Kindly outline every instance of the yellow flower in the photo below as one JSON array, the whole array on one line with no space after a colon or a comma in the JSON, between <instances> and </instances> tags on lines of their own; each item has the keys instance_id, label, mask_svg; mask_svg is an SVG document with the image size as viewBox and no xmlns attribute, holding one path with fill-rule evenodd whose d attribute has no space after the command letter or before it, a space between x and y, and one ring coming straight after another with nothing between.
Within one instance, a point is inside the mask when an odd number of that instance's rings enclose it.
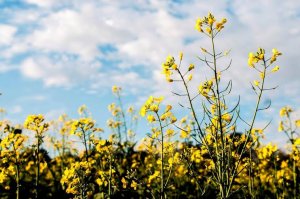
<instances>
[{"instance_id":1,"label":"yellow flower","mask_svg":"<svg viewBox=\"0 0 300 199\"><path fill-rule=\"evenodd\" d=\"M194 68L194 64L190 64L188 70L189 71L193 70Z\"/></svg>"},{"instance_id":2,"label":"yellow flower","mask_svg":"<svg viewBox=\"0 0 300 199\"><path fill-rule=\"evenodd\" d=\"M174 135L174 130L172 129L167 129L166 132L167 136L169 136L169 137Z\"/></svg>"},{"instance_id":3,"label":"yellow flower","mask_svg":"<svg viewBox=\"0 0 300 199\"><path fill-rule=\"evenodd\" d=\"M213 81L212 80L208 80L210 81L207 81L203 83L200 84L198 88L200 94L201 94L206 97L208 96L208 94L211 90L213 85Z\"/></svg>"},{"instance_id":4,"label":"yellow flower","mask_svg":"<svg viewBox=\"0 0 300 199\"><path fill-rule=\"evenodd\" d=\"M141 111L140 109L140 114L143 118L145 116L146 112L147 111L145 106L142 106Z\"/></svg>"},{"instance_id":5,"label":"yellow flower","mask_svg":"<svg viewBox=\"0 0 300 199\"><path fill-rule=\"evenodd\" d=\"M203 22L202 19L198 18L196 21L195 28L197 30L200 32L203 32L202 26Z\"/></svg>"},{"instance_id":6,"label":"yellow flower","mask_svg":"<svg viewBox=\"0 0 300 199\"><path fill-rule=\"evenodd\" d=\"M295 123L296 127L300 127L300 119L298 120L296 120Z\"/></svg>"},{"instance_id":7,"label":"yellow flower","mask_svg":"<svg viewBox=\"0 0 300 199\"><path fill-rule=\"evenodd\" d=\"M283 117L284 116L288 116L288 114L292 112L292 109L290 107L286 106L286 107L281 108L280 112L280 116Z\"/></svg>"},{"instance_id":8,"label":"yellow flower","mask_svg":"<svg viewBox=\"0 0 300 199\"><path fill-rule=\"evenodd\" d=\"M131 105L127 110L128 113L133 113L134 111L134 109Z\"/></svg>"},{"instance_id":9,"label":"yellow flower","mask_svg":"<svg viewBox=\"0 0 300 199\"><path fill-rule=\"evenodd\" d=\"M178 64L174 64L171 66L173 70L176 70L178 68L177 65Z\"/></svg>"},{"instance_id":10,"label":"yellow flower","mask_svg":"<svg viewBox=\"0 0 300 199\"><path fill-rule=\"evenodd\" d=\"M212 31L210 27L207 27L206 30L207 33L210 34L211 34Z\"/></svg>"},{"instance_id":11,"label":"yellow flower","mask_svg":"<svg viewBox=\"0 0 300 199\"><path fill-rule=\"evenodd\" d=\"M152 138L155 138L153 139L158 138L158 136L162 133L160 131L157 131L153 132Z\"/></svg>"},{"instance_id":12,"label":"yellow flower","mask_svg":"<svg viewBox=\"0 0 300 199\"><path fill-rule=\"evenodd\" d=\"M78 108L78 114L81 115L87 110L87 106L84 104Z\"/></svg>"},{"instance_id":13,"label":"yellow flower","mask_svg":"<svg viewBox=\"0 0 300 199\"><path fill-rule=\"evenodd\" d=\"M222 115L222 119L226 121L226 122L230 122L232 117L231 116L229 113L224 113L226 114Z\"/></svg>"},{"instance_id":14,"label":"yellow flower","mask_svg":"<svg viewBox=\"0 0 300 199\"><path fill-rule=\"evenodd\" d=\"M254 63L257 63L257 59L251 51L248 56L248 64L249 66L254 67Z\"/></svg>"},{"instance_id":15,"label":"yellow flower","mask_svg":"<svg viewBox=\"0 0 300 199\"><path fill-rule=\"evenodd\" d=\"M205 53L207 53L207 50L206 49L201 47L201 51Z\"/></svg>"},{"instance_id":16,"label":"yellow flower","mask_svg":"<svg viewBox=\"0 0 300 199\"><path fill-rule=\"evenodd\" d=\"M256 133L261 134L263 133L263 130L258 128L253 128L251 131L252 134Z\"/></svg>"},{"instance_id":17,"label":"yellow flower","mask_svg":"<svg viewBox=\"0 0 300 199\"><path fill-rule=\"evenodd\" d=\"M279 66L275 66L272 70L272 72L275 72L279 70Z\"/></svg>"},{"instance_id":18,"label":"yellow flower","mask_svg":"<svg viewBox=\"0 0 300 199\"><path fill-rule=\"evenodd\" d=\"M263 79L265 78L265 73L263 72L260 73L260 78Z\"/></svg>"},{"instance_id":19,"label":"yellow flower","mask_svg":"<svg viewBox=\"0 0 300 199\"><path fill-rule=\"evenodd\" d=\"M284 125L282 121L280 121L278 128L279 133L280 132L284 130Z\"/></svg>"},{"instance_id":20,"label":"yellow flower","mask_svg":"<svg viewBox=\"0 0 300 199\"><path fill-rule=\"evenodd\" d=\"M103 182L100 178L98 178L97 177L96 182L99 186L102 186Z\"/></svg>"},{"instance_id":21,"label":"yellow flower","mask_svg":"<svg viewBox=\"0 0 300 199\"><path fill-rule=\"evenodd\" d=\"M127 183L125 178L123 176L121 180L124 190L127 186Z\"/></svg>"},{"instance_id":22,"label":"yellow flower","mask_svg":"<svg viewBox=\"0 0 300 199\"><path fill-rule=\"evenodd\" d=\"M211 14L213 13L209 13L207 18L207 22L211 27L215 21L216 21L214 16Z\"/></svg>"},{"instance_id":23,"label":"yellow flower","mask_svg":"<svg viewBox=\"0 0 300 199\"><path fill-rule=\"evenodd\" d=\"M179 56L180 62L183 58L183 52L181 52L180 51Z\"/></svg>"},{"instance_id":24,"label":"yellow flower","mask_svg":"<svg viewBox=\"0 0 300 199\"><path fill-rule=\"evenodd\" d=\"M231 50L227 50L224 52L224 56L225 56L229 55L230 51Z\"/></svg>"},{"instance_id":25,"label":"yellow flower","mask_svg":"<svg viewBox=\"0 0 300 199\"><path fill-rule=\"evenodd\" d=\"M178 119L174 116L172 117L171 118L171 123L175 123L177 120Z\"/></svg>"},{"instance_id":26,"label":"yellow flower","mask_svg":"<svg viewBox=\"0 0 300 199\"><path fill-rule=\"evenodd\" d=\"M156 121L155 117L152 115L148 115L147 118L147 120L151 123Z\"/></svg>"},{"instance_id":27,"label":"yellow flower","mask_svg":"<svg viewBox=\"0 0 300 199\"><path fill-rule=\"evenodd\" d=\"M29 115L26 119L24 123L24 128L31 130L36 131L40 133L41 133L47 130L49 126L49 124L48 123L44 123L44 116L40 114L38 115Z\"/></svg>"},{"instance_id":28,"label":"yellow flower","mask_svg":"<svg viewBox=\"0 0 300 199\"><path fill-rule=\"evenodd\" d=\"M253 82L255 86L259 86L260 82L255 80L254 82L253 80Z\"/></svg>"},{"instance_id":29,"label":"yellow flower","mask_svg":"<svg viewBox=\"0 0 300 199\"><path fill-rule=\"evenodd\" d=\"M275 47L274 49L272 49L273 56L277 56L276 57L283 54L280 52L279 52Z\"/></svg>"},{"instance_id":30,"label":"yellow flower","mask_svg":"<svg viewBox=\"0 0 300 199\"><path fill-rule=\"evenodd\" d=\"M121 87L115 86L112 87L112 92L116 94L120 92L121 91Z\"/></svg>"},{"instance_id":31,"label":"yellow flower","mask_svg":"<svg viewBox=\"0 0 300 199\"><path fill-rule=\"evenodd\" d=\"M221 31L222 28L223 30L224 26L224 25L227 21L227 19L225 18L223 18L220 23L219 21L216 25L216 29L219 31Z\"/></svg>"},{"instance_id":32,"label":"yellow flower","mask_svg":"<svg viewBox=\"0 0 300 199\"><path fill-rule=\"evenodd\" d=\"M165 112L169 112L172 108L172 106L171 105L167 105Z\"/></svg>"},{"instance_id":33,"label":"yellow flower","mask_svg":"<svg viewBox=\"0 0 300 199\"><path fill-rule=\"evenodd\" d=\"M283 54L276 49L272 49L272 52L273 54L270 60L270 62L271 64L276 61L277 57L280 55L281 55Z\"/></svg>"},{"instance_id":34,"label":"yellow flower","mask_svg":"<svg viewBox=\"0 0 300 199\"><path fill-rule=\"evenodd\" d=\"M158 112L159 108L157 104L153 104L150 106L150 110L154 112Z\"/></svg>"}]
</instances>

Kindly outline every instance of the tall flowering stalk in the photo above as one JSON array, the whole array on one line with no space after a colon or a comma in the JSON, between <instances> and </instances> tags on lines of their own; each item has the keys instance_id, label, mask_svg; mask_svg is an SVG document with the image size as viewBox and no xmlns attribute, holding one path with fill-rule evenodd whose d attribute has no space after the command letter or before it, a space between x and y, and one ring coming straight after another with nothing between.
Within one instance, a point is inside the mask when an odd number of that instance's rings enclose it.
<instances>
[{"instance_id":1,"label":"tall flowering stalk","mask_svg":"<svg viewBox=\"0 0 300 199\"><path fill-rule=\"evenodd\" d=\"M160 145L160 158L159 162L160 166L160 197L161 199L166 198L165 189L167 187L172 170L172 168L168 168L169 178L168 176L166 181L165 179L165 175L164 170L166 164L165 161L166 148L165 143L165 136L169 136L174 134L174 130L167 127L171 124L174 124L177 120L177 119L173 114L171 111L172 110L172 106L171 105L167 105L165 110L160 114L159 112L160 108L160 105L163 99L162 97L152 97L151 95L142 107L140 113L143 117L147 115L147 118L148 122L154 124L154 123L158 124L158 127L151 128L154 135L150 136L154 141L158 141ZM166 130L164 128L169 128Z\"/></svg>"},{"instance_id":2,"label":"tall flowering stalk","mask_svg":"<svg viewBox=\"0 0 300 199\"><path fill-rule=\"evenodd\" d=\"M232 85L232 81L228 82L224 88L221 83L223 74L231 67L231 60L226 67L220 67L218 63L220 59L228 55L229 51L223 52L217 52L215 39L223 29L227 21L225 18L217 21L213 14L209 13L205 18L199 18L196 22L195 29L207 36L211 42L211 50L201 48L203 55L196 57L212 71L212 77L201 83L198 88L198 94L194 95L190 92L190 83L193 78L192 72L195 68L195 64L189 64L188 67L182 67L183 53L179 54L179 65L173 56L168 56L166 60L163 64L163 72L168 82L182 82L184 89L184 93L172 92L178 96L187 98L188 104L187 108L191 112L195 125L195 129L193 129L191 134L195 141L205 148L213 164L212 168L213 180L217 185L220 198L229 198L234 192L232 188L238 175L247 167L245 163L245 155L250 153L254 144L251 140L251 135L258 129L254 129L255 120L259 111L269 108L269 104L266 108L260 106L263 92L267 90L272 90L275 88L265 88L265 80L267 75L271 73L279 70L279 66L275 66L273 69L269 70L269 68L281 54L278 50L273 49L271 58L266 58L265 54L265 50L260 48L256 54L250 52L248 63L251 67L258 71L260 75L260 80L256 80L251 86L257 95L256 107L251 121L247 122L241 117L239 105L239 100L230 110L227 106L226 97L231 93ZM237 122L239 119L245 122L248 127L244 134L244 142L237 145L235 140ZM195 101L200 96L204 97L201 104L203 111L202 117L196 112L197 106ZM261 63L262 67L256 67L256 63ZM250 193L253 186L249 183ZM249 157L251 166L251 154ZM262 131L262 128L257 130Z\"/></svg>"},{"instance_id":3,"label":"tall flowering stalk","mask_svg":"<svg viewBox=\"0 0 300 199\"><path fill-rule=\"evenodd\" d=\"M93 182L91 181L93 177L91 171L95 166L96 162L91 156L91 152L90 147L91 149L94 142L95 134L96 132L100 132L104 131L100 128L95 127L95 121L90 117L82 117L77 120L73 120L70 127L70 134L77 136L82 143L84 148L84 151L80 161L71 164L71 166L65 169L61 181L61 185L67 185L66 192L77 196L81 198L81 199L85 199L89 197L92 192L94 188ZM79 108L78 112L81 115L87 111L87 107L84 105ZM84 115L87 116L87 114Z\"/></svg>"},{"instance_id":4,"label":"tall flowering stalk","mask_svg":"<svg viewBox=\"0 0 300 199\"><path fill-rule=\"evenodd\" d=\"M35 197L36 199L39 198L39 188L40 168L40 148L43 142L44 134L48 129L49 125L48 123L44 122L44 116L42 115L29 115L25 121L24 124L24 128L32 131L35 132L35 136L34 136L36 140L35 144L32 145L34 149L35 153L35 166L36 170L35 187Z\"/></svg>"},{"instance_id":5,"label":"tall flowering stalk","mask_svg":"<svg viewBox=\"0 0 300 199\"><path fill-rule=\"evenodd\" d=\"M297 164L297 162L299 163L300 157L299 159L300 153L300 149L299 151L300 145L300 137L298 133L297 135L297 128L300 127L300 120L295 120L294 125L291 118L291 115L293 111L291 107L285 106L280 111L280 116L282 120L280 121L278 129L280 132L284 132L286 136L287 136L292 147L291 157L292 161L293 181L293 198L297 198L298 194L299 190L298 192L299 187L297 183L298 176L299 170L299 164Z\"/></svg>"},{"instance_id":6,"label":"tall flowering stalk","mask_svg":"<svg viewBox=\"0 0 300 199\"><path fill-rule=\"evenodd\" d=\"M20 197L20 178L21 172L20 174L21 164L22 158L20 154L24 148L24 141L28 138L22 134L22 130L14 127L8 124L7 123L3 131L7 134L6 135L0 142L1 154L0 156L2 160L6 159L5 160L10 163L10 165L7 169L9 173L15 177L16 185L16 198L19 199Z\"/></svg>"}]
</instances>

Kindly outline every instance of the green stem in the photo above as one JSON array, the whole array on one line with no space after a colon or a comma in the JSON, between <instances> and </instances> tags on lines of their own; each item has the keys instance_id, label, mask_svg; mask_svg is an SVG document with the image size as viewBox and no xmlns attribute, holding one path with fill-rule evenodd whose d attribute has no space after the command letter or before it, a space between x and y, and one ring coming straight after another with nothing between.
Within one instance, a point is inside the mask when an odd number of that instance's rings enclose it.
<instances>
[{"instance_id":1,"label":"green stem","mask_svg":"<svg viewBox=\"0 0 300 199\"><path fill-rule=\"evenodd\" d=\"M217 69L217 64L215 48L213 32L212 30L211 36L211 40L213 53L214 75L216 83L217 100L218 116L219 128L220 132L221 144L221 156L219 164L219 178L221 197L226 199L227 195L226 193L229 193L230 190L227 190L226 182L226 174L228 174L228 170L226 166L227 166L225 162L225 149L226 151L224 139L225 137L222 126L222 120L221 101L220 96L219 85ZM218 144L217 144L216 148L218 148ZM210 28L212 29L212 24ZM215 130L218 132L218 129ZM218 142L218 138L217 141Z\"/></svg>"},{"instance_id":2,"label":"green stem","mask_svg":"<svg viewBox=\"0 0 300 199\"><path fill-rule=\"evenodd\" d=\"M112 194L111 191L111 186L112 182L111 184L112 176L112 157L110 153L109 158L110 156L109 165L109 185L108 189L109 187L108 192L109 197L110 199Z\"/></svg>"},{"instance_id":3,"label":"green stem","mask_svg":"<svg viewBox=\"0 0 300 199\"><path fill-rule=\"evenodd\" d=\"M88 156L89 158L88 153L87 142L86 137L86 133L83 128L81 128L83 135L84 146L85 148L85 154L86 152L85 157L85 158L88 163Z\"/></svg>"},{"instance_id":4,"label":"green stem","mask_svg":"<svg viewBox=\"0 0 300 199\"><path fill-rule=\"evenodd\" d=\"M13 149L15 153L16 159L15 163L16 171L16 199L19 199L20 191L20 183L19 185L20 176L19 161L17 157L17 152L15 147L13 143Z\"/></svg>"},{"instance_id":5,"label":"green stem","mask_svg":"<svg viewBox=\"0 0 300 199\"><path fill-rule=\"evenodd\" d=\"M233 172L232 177L232 178L229 185L229 189L231 189L232 186L235 178L236 178L236 174L238 169L238 167L242 159L242 155L245 153L246 147L249 141L251 133L252 130L255 122L259 107L261 101L262 95L264 88L265 79L266 71L266 67L267 69L265 58L263 61L264 68L264 72L263 70L264 75L262 79L262 85L260 89L260 93L259 93L257 101L256 106L250 127L248 131L246 136L246 140L244 144L240 154L236 165Z\"/></svg>"},{"instance_id":6,"label":"green stem","mask_svg":"<svg viewBox=\"0 0 300 199\"><path fill-rule=\"evenodd\" d=\"M125 131L124 134L125 132L126 143L128 141L127 130L126 117L124 112L123 105L121 99L120 94L118 94L118 99L121 110L121 114L123 119L124 130Z\"/></svg>"},{"instance_id":7,"label":"green stem","mask_svg":"<svg viewBox=\"0 0 300 199\"><path fill-rule=\"evenodd\" d=\"M36 158L36 174L35 189L35 195L36 193L35 198L38 199L39 197L39 184L40 168L40 160L39 156L40 148L40 139L41 139L39 135L39 132L35 132L37 133L37 143Z\"/></svg>"},{"instance_id":8,"label":"green stem","mask_svg":"<svg viewBox=\"0 0 300 199\"><path fill-rule=\"evenodd\" d=\"M162 125L161 120L157 112L156 113L157 117L159 121L161 133L161 168L160 166L161 174L161 194L160 198L163 199L164 197L164 169L163 171L164 167L164 142L163 129Z\"/></svg>"}]
</instances>

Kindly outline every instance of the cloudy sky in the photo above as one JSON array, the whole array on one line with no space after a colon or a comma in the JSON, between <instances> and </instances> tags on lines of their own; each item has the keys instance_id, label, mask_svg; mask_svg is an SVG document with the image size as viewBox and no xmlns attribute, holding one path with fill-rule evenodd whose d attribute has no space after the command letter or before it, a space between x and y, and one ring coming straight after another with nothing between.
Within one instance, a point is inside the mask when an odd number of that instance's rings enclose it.
<instances>
[{"instance_id":1,"label":"cloudy sky","mask_svg":"<svg viewBox=\"0 0 300 199\"><path fill-rule=\"evenodd\" d=\"M174 101L171 91L178 88L166 83L161 72L161 64L168 54L177 56L180 51L184 52L185 64L194 63L199 70L199 79L194 79L194 90L207 73L200 70L205 66L195 58L201 54L200 47L209 48L209 40L194 30L195 20L212 12L220 19L225 16L228 20L225 29L216 42L218 51L231 50L232 66L224 78L233 80L234 91L233 96L241 95L241 103L246 118L248 112L254 109L254 96L249 83L258 77L247 65L248 52L256 51L258 47L264 47L269 54L274 47L284 54L277 60L281 70L268 78L268 86L279 86L278 89L267 94L264 100L272 99L272 108L260 116L257 126L261 127L271 119L272 123L267 130L267 140L281 143L284 138L276 130L279 119L278 114L280 107L290 105L296 110L295 117L300 117L299 106L300 98L299 81L300 69L299 65L300 23L300 1L290 0L266 0L262 1L244 0L185 1L181 0L137 0L133 1L89 0L0 0L0 93L0 106L7 110L6 117L17 123L24 121L28 113L41 113L52 119L63 113L67 113L72 117L76 117L77 108L83 104L87 105L101 127L109 117L106 106L114 100L111 90L111 85L120 85L124 91L125 105L139 105L150 95L165 95L170 101Z\"/></svg>"}]
</instances>

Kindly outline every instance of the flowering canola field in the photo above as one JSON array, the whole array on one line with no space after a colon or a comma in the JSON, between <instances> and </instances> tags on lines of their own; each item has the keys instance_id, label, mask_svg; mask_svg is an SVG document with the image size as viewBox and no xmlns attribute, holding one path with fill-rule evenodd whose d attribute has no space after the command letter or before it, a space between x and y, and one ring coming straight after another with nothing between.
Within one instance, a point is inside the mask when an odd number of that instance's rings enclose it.
<instances>
[{"instance_id":1,"label":"flowering canola field","mask_svg":"<svg viewBox=\"0 0 300 199\"><path fill-rule=\"evenodd\" d=\"M77 119L62 115L55 121L47 121L43 115L29 115L23 125L14 125L7 120L0 121L0 198L162 198L300 198L300 139L299 132L300 120L292 120L293 109L287 106L278 111L282 119L277 129L286 135L288 140L287 151L282 151L274 144L262 144L264 130L255 126L257 115L270 107L262 104L261 99L265 92L276 92L275 88L266 87L266 82L280 67L275 63L282 54L278 49L266 50L260 47L257 52L249 53L248 63L249 69L257 71L257 77L252 83L252 89L257 97L251 120L247 121L241 116L239 101L233 106L229 107L228 97L231 93L232 81L226 82L222 78L230 68L231 61L226 67L219 65L219 60L229 57L229 51L217 52L215 38L220 36L227 22L225 18L218 20L210 12L207 16L197 19L195 29L210 41L211 47L203 48L198 58L211 72L209 77L196 88L191 84L195 67L195 64L183 65L184 55L181 51L178 56L168 56L162 65L162 72L165 76L166 84L180 84L184 89L174 93L179 102L187 102L181 108L189 112L185 117L177 118L172 106L165 102L163 96L150 96L142 106L125 108L122 104L122 88L117 86L111 87L117 101L109 105L108 109L111 113L111 118L107 122L111 135L105 139L103 135L104 130L96 125L96 121L91 117L86 106L81 106L78 111L79 115ZM135 140L137 122L144 119L150 124L149 133L141 140ZM242 122L246 127L243 132L237 132L237 126ZM55 136L49 132L56 132Z\"/></svg>"}]
</instances>

